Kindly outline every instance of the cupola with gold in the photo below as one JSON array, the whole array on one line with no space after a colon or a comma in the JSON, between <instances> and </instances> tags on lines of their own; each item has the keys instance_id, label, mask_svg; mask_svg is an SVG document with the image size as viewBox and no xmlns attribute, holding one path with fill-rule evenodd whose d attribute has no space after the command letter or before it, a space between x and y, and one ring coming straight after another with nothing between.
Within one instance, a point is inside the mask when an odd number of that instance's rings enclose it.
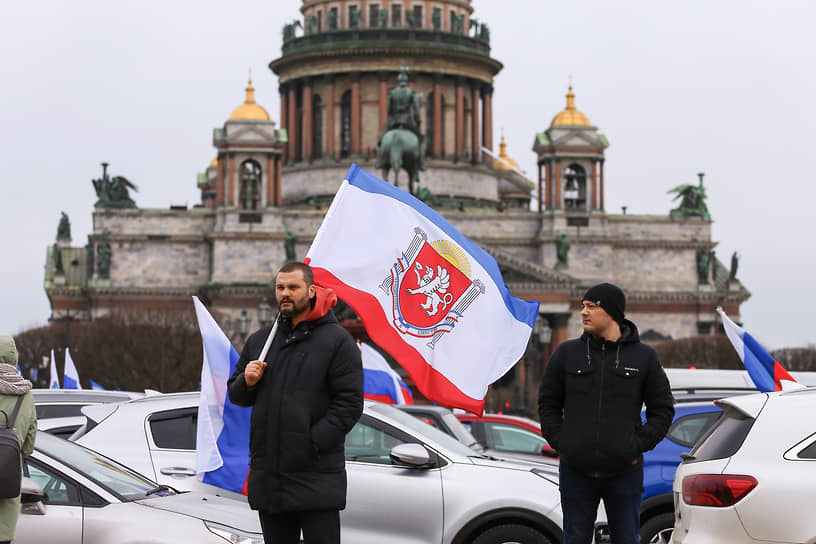
<instances>
[{"instance_id":1,"label":"cupola with gold","mask_svg":"<svg viewBox=\"0 0 816 544\"><path fill-rule=\"evenodd\" d=\"M575 107L575 95L570 82L566 96L566 107L554 116L548 129L536 135L533 148L537 155L539 186L538 210L562 209L579 216L567 219L574 224L586 224L588 220L585 216L595 210L602 211L604 207L604 181L603 176L604 152L609 144L605 136L598 133L598 129L590 123L588 117Z\"/></svg>"},{"instance_id":2,"label":"cupola with gold","mask_svg":"<svg viewBox=\"0 0 816 544\"><path fill-rule=\"evenodd\" d=\"M241 212L239 221L248 220L257 221L260 217L257 213L266 207L279 204L281 191L282 150L287 140L286 131L278 129L266 110L255 101L255 90L250 77L246 89L245 101L234 109L222 127L214 129L213 140L217 153L204 174L199 175L199 187L202 192L202 205L215 209L221 207L235 207Z\"/></svg>"}]
</instances>

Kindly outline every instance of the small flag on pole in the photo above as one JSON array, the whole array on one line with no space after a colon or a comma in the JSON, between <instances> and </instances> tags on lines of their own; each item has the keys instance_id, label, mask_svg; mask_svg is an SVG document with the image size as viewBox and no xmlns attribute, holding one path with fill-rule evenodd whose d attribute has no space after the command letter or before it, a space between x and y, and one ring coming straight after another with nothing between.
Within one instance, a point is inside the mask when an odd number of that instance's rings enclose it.
<instances>
[{"instance_id":1,"label":"small flag on pole","mask_svg":"<svg viewBox=\"0 0 816 544\"><path fill-rule=\"evenodd\" d=\"M65 355L65 360L63 378L63 389L83 389L80 382L77 369L71 356L69 348L66 346Z\"/></svg>"},{"instance_id":2,"label":"small flag on pole","mask_svg":"<svg viewBox=\"0 0 816 544\"><path fill-rule=\"evenodd\" d=\"M89 380L90 386L91 384L91 389L96 390L106 390L105 388L98 383L93 380Z\"/></svg>"},{"instance_id":3,"label":"small flag on pole","mask_svg":"<svg viewBox=\"0 0 816 544\"><path fill-rule=\"evenodd\" d=\"M742 328L735 324L725 313L720 306L716 308L722 319L725 332L743 363L751 379L760 391L765 392L778 391L782 390L782 380L796 382L781 364L762 347L753 337Z\"/></svg>"},{"instance_id":4,"label":"small flag on pole","mask_svg":"<svg viewBox=\"0 0 816 544\"><path fill-rule=\"evenodd\" d=\"M401 378L391 367L382 355L369 345L365 343L360 343L364 382L364 397L390 404L413 404L413 398L410 389Z\"/></svg>"},{"instance_id":5,"label":"small flag on pole","mask_svg":"<svg viewBox=\"0 0 816 544\"><path fill-rule=\"evenodd\" d=\"M196 452L196 473L202 482L233 491L246 494L246 481L249 470L249 442L251 409L237 406L230 401L227 391L229 378L235 370L239 355L217 323L200 300L194 295L193 299L203 344L203 360L201 378L201 395L198 412Z\"/></svg>"},{"instance_id":6,"label":"small flag on pole","mask_svg":"<svg viewBox=\"0 0 816 544\"><path fill-rule=\"evenodd\" d=\"M60 387L59 377L57 371L53 348L50 355L50 376L49 389L59 389Z\"/></svg>"}]
</instances>

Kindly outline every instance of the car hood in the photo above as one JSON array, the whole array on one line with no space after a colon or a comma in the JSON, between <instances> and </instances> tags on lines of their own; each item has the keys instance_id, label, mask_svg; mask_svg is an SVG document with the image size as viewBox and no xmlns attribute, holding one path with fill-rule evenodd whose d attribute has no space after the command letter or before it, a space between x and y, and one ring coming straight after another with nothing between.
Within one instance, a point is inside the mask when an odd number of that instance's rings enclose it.
<instances>
[{"instance_id":1,"label":"car hood","mask_svg":"<svg viewBox=\"0 0 816 544\"><path fill-rule=\"evenodd\" d=\"M149 507L177 513L209 521L215 522L245 531L261 534L260 522L257 513L251 510L247 502L196 492L188 492L162 497L149 497L135 502Z\"/></svg>"}]
</instances>

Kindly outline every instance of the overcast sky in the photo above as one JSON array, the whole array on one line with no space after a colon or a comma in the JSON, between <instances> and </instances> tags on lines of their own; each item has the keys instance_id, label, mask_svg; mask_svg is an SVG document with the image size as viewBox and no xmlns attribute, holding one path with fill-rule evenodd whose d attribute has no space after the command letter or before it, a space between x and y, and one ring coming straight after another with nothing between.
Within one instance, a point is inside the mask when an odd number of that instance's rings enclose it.
<instances>
[{"instance_id":1,"label":"overcast sky","mask_svg":"<svg viewBox=\"0 0 816 544\"><path fill-rule=\"evenodd\" d=\"M738 276L753 294L741 309L744 326L769 349L814 344L809 305L814 303L814 178L809 161L816 149L816 41L812 32L816 3L808 1L698 0L668 3L651 0L590 1L474 0L475 17L491 26L492 55L506 66L495 81L494 109L495 143L503 128L510 154L535 178L534 134L547 129L553 116L564 107L568 76L572 74L577 105L609 140L605 167L607 211L617 214L625 204L629 213L666 214L676 204L666 192L680 183L697 183L696 172L705 172L717 254L727 267L734 250L741 254ZM61 210L70 216L74 246L86 244L96 195L90 182L101 175L100 162L109 162L112 175L124 175L140 188L133 196L140 208L199 203L195 177L215 157L211 134L243 100L248 70L252 70L257 100L278 121L278 83L266 65L280 54L282 24L300 16L300 0L169 1L165 0L42 0L6 3L0 23L0 126L4 132L0 153L2 253L0 332L13 334L45 323L50 311L43 287L46 246L54 242Z\"/></svg>"}]
</instances>

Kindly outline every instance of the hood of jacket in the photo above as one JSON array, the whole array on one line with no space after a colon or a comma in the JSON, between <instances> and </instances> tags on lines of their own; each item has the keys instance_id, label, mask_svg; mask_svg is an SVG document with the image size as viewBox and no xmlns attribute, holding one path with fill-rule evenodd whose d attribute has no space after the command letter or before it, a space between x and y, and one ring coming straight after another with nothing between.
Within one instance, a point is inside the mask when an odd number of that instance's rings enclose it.
<instances>
[{"instance_id":1,"label":"hood of jacket","mask_svg":"<svg viewBox=\"0 0 816 544\"><path fill-rule=\"evenodd\" d=\"M18 363L18 354L13 337L9 335L0 335L0 363L4 363L15 367Z\"/></svg>"},{"instance_id":2,"label":"hood of jacket","mask_svg":"<svg viewBox=\"0 0 816 544\"><path fill-rule=\"evenodd\" d=\"M302 321L314 321L326 315L337 303L337 296L331 288L325 288L314 284L316 294L315 297L315 303L312 309Z\"/></svg>"}]
</instances>

